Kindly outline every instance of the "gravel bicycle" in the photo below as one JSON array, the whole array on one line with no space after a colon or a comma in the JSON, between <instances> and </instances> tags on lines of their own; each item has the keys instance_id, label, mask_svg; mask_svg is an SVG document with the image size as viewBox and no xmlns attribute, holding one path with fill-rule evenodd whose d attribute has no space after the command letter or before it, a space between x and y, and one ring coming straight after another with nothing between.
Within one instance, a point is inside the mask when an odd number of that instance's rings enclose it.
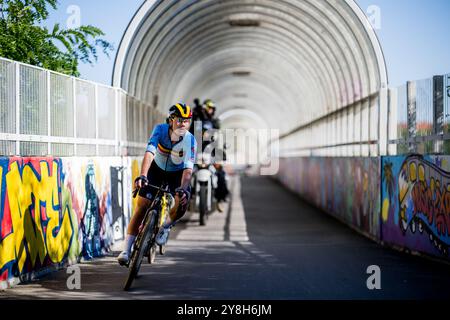
<instances>
[{"instance_id":1,"label":"gravel bicycle","mask_svg":"<svg viewBox=\"0 0 450 320\"><path fill-rule=\"evenodd\" d=\"M170 192L168 184L164 184L160 187L148 184L148 186L157 190L157 194L153 197L150 193L145 195L144 197L153 202L146 211L144 218L139 229L139 232L136 238L128 264L126 266L130 269L125 283L124 290L128 291L132 285L133 281L138 275L143 258L147 257L149 263L153 264L155 260L156 256L157 247L159 247L159 253L164 256L165 252L165 246L158 246L155 240L159 230L163 224L168 214L175 204L174 193ZM133 192L133 199L137 196L139 189L135 189Z\"/></svg>"}]
</instances>

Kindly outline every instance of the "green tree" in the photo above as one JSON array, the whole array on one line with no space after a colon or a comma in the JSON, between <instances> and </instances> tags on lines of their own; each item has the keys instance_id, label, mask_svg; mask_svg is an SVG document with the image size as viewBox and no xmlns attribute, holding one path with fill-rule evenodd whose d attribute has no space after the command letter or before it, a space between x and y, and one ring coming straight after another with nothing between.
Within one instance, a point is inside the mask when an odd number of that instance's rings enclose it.
<instances>
[{"instance_id":1,"label":"green tree","mask_svg":"<svg viewBox=\"0 0 450 320\"><path fill-rule=\"evenodd\" d=\"M75 76L79 76L78 66L80 61L91 64L98 59L98 47L109 57L109 52L113 50L112 45L100 37L105 35L100 29L90 25L71 29L63 29L59 24L55 24L51 31L41 24L48 18L50 9L57 10L58 0L0 0L0 56L10 59L56 71L62 73Z\"/></svg>"}]
</instances>

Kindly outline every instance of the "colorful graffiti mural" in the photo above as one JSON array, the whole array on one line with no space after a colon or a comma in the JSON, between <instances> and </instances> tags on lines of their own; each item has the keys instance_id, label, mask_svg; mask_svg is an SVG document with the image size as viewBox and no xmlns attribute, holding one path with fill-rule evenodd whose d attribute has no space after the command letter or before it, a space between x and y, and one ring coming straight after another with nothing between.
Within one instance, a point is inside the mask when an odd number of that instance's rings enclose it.
<instances>
[{"instance_id":1,"label":"colorful graffiti mural","mask_svg":"<svg viewBox=\"0 0 450 320\"><path fill-rule=\"evenodd\" d=\"M24 273L54 264L61 263L66 258L78 252L77 242L78 232L77 220L72 207L70 194L61 183L64 179L61 160L55 159L40 159L12 158L1 160L1 209L0 276L0 280L5 280L10 276Z\"/></svg>"},{"instance_id":2,"label":"colorful graffiti mural","mask_svg":"<svg viewBox=\"0 0 450 320\"><path fill-rule=\"evenodd\" d=\"M285 158L280 160L280 170L277 178L289 189L309 200L319 207L374 238L379 237L380 231L379 217L380 203L380 183L379 179L380 163L379 158L314 158Z\"/></svg>"},{"instance_id":3,"label":"colorful graffiti mural","mask_svg":"<svg viewBox=\"0 0 450 320\"><path fill-rule=\"evenodd\" d=\"M450 173L447 168L450 157L412 155L407 157L401 156L383 158L382 181L382 237L383 241L411 249L415 251L448 259L450 243L449 231L450 227Z\"/></svg>"},{"instance_id":4,"label":"colorful graffiti mural","mask_svg":"<svg viewBox=\"0 0 450 320\"><path fill-rule=\"evenodd\" d=\"M82 258L87 259L100 256L109 250L116 238L114 229L119 218L123 221L125 208L116 204L115 209L121 211L112 213L112 199L123 198L124 195L112 194L111 190L120 191L130 189L129 174L113 181L124 184L111 189L111 172L121 172L111 170L111 168L121 168L122 158L92 160L81 158L60 159L56 158L16 158L0 158L0 284L14 278L28 279L35 274L41 274L67 264L74 263Z\"/></svg>"},{"instance_id":5,"label":"colorful graffiti mural","mask_svg":"<svg viewBox=\"0 0 450 320\"><path fill-rule=\"evenodd\" d=\"M281 158L278 179L288 188L329 213L373 238L391 246L437 257L446 260L450 259L450 156L412 155L375 158Z\"/></svg>"},{"instance_id":6,"label":"colorful graffiti mural","mask_svg":"<svg viewBox=\"0 0 450 320\"><path fill-rule=\"evenodd\" d=\"M85 183L86 203L81 222L80 229L83 233L83 246L82 253L84 258L89 259L96 257L102 256L100 240L100 224L101 226L100 217L99 198L94 188L95 180L95 174L93 164L89 164L85 178Z\"/></svg>"}]
</instances>

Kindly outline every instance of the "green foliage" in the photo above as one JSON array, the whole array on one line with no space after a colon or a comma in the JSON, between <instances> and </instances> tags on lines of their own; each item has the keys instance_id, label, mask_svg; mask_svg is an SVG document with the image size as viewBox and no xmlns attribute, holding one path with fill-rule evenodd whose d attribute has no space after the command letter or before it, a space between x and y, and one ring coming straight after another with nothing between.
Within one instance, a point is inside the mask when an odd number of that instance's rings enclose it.
<instances>
[{"instance_id":1,"label":"green foliage","mask_svg":"<svg viewBox=\"0 0 450 320\"><path fill-rule=\"evenodd\" d=\"M56 24L51 31L39 24L48 19L49 9L57 9L58 0L0 0L0 56L10 59L56 71L62 73L79 77L78 67L79 61L91 64L98 59L98 47L109 57L109 53L113 48L111 44L100 38L104 33L100 29L90 25L72 29L62 29L60 25Z\"/></svg>"}]
</instances>

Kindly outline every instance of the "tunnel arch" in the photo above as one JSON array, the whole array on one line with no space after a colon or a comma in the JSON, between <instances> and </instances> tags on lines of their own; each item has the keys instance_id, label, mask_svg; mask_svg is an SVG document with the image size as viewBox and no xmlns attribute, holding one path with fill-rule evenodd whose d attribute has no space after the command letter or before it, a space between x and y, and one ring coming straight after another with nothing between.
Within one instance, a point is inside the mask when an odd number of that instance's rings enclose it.
<instances>
[{"instance_id":1,"label":"tunnel arch","mask_svg":"<svg viewBox=\"0 0 450 320\"><path fill-rule=\"evenodd\" d=\"M113 85L122 88L130 94L164 112L170 104L180 99L190 102L197 96L214 99L219 105L219 115L241 108L258 115L271 126L279 126L283 134L383 90L387 88L388 79L383 53L375 33L363 12L353 0L227 0L187 0L183 1L167 0L146 0L141 6L131 21L120 44L114 66ZM251 125L252 117L244 117L247 125Z\"/></svg>"}]
</instances>

